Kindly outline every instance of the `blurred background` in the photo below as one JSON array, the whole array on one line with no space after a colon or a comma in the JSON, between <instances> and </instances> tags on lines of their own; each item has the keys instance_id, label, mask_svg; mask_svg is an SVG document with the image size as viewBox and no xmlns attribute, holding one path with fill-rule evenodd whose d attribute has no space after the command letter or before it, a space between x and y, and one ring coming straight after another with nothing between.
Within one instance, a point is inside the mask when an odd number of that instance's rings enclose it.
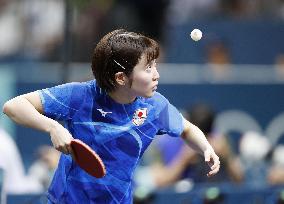
<instances>
[{"instance_id":1,"label":"blurred background","mask_svg":"<svg viewBox=\"0 0 284 204\"><path fill-rule=\"evenodd\" d=\"M180 139L167 136L158 136L145 154L134 177L135 195L135 203L151 203L155 204L178 203L211 203L252 203L261 204L284 203L284 40L284 0L276 0L131 0L0 0L0 104L17 95L71 81L83 81L92 79L90 64L93 49L102 36L114 29L121 28L142 33L155 39L161 44L161 54L159 61L160 83L158 91L164 95L192 122L201 128L220 156L221 162L221 171L217 176L207 179L206 174L206 167L201 157L183 144ZM48 135L14 124L1 111L0 126L0 181L1 203L46 203L45 193L57 163L59 154L51 146ZM203 38L197 42L190 39L190 33L195 27L203 31Z\"/></svg>"}]
</instances>

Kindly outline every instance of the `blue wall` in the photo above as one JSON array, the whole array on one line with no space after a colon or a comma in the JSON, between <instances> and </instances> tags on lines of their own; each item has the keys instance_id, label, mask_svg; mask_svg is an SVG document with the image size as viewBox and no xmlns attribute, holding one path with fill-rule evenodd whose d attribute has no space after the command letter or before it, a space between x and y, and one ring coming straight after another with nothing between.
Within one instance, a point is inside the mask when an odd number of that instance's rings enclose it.
<instances>
[{"instance_id":1,"label":"blue wall","mask_svg":"<svg viewBox=\"0 0 284 204\"><path fill-rule=\"evenodd\" d=\"M261 20L257 21L217 20L212 21L207 20L205 21L193 21L189 22L185 25L173 26L168 26L165 32L167 40L166 49L167 50L166 57L166 62L175 63L202 63L206 62L205 47L210 43L216 41L223 41L229 49L232 57L232 63L237 64L274 64L276 55L284 52L284 45L283 41L284 31L284 22L278 21L265 21ZM191 40L189 35L193 28L198 28L203 32L203 36L202 40L195 42Z\"/></svg>"},{"instance_id":2,"label":"blue wall","mask_svg":"<svg viewBox=\"0 0 284 204\"><path fill-rule=\"evenodd\" d=\"M231 109L237 109L247 112L256 119L263 128L276 116L280 113L284 111L284 84L261 84L257 85L235 84L200 84L178 85L172 85L160 84L158 91L167 97L173 105L179 108L184 108L198 102L204 102L212 105L213 108L218 112L220 112Z\"/></svg>"}]
</instances>

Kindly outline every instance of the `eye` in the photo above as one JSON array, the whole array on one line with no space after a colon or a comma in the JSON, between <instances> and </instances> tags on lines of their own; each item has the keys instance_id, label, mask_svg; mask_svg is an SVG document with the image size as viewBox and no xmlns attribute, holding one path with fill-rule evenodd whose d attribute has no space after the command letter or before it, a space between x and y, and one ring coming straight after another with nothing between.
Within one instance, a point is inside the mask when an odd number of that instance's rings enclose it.
<instances>
[{"instance_id":1,"label":"eye","mask_svg":"<svg viewBox=\"0 0 284 204\"><path fill-rule=\"evenodd\" d=\"M156 67L156 62L154 59L152 62L147 65L146 64L146 69L144 70L148 73L151 73L154 67Z\"/></svg>"},{"instance_id":2,"label":"eye","mask_svg":"<svg viewBox=\"0 0 284 204\"><path fill-rule=\"evenodd\" d=\"M149 63L146 67L145 71L148 73L151 73L152 69L151 63L150 65Z\"/></svg>"}]
</instances>

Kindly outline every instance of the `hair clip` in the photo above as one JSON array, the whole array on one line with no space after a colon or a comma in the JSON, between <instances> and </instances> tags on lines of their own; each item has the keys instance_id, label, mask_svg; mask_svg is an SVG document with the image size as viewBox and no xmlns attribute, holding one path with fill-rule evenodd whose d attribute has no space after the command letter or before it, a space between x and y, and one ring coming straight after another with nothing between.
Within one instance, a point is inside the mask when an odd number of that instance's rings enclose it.
<instances>
[{"instance_id":1,"label":"hair clip","mask_svg":"<svg viewBox=\"0 0 284 204\"><path fill-rule=\"evenodd\" d=\"M113 58L113 61L123 69L125 70L127 69L115 60Z\"/></svg>"}]
</instances>

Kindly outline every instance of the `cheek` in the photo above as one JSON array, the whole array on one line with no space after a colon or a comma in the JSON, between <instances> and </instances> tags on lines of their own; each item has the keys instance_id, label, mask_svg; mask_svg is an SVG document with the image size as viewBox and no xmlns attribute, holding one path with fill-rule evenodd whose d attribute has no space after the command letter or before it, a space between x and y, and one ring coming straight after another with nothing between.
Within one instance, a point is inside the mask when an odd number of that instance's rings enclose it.
<instances>
[{"instance_id":1,"label":"cheek","mask_svg":"<svg viewBox=\"0 0 284 204\"><path fill-rule=\"evenodd\" d=\"M138 76L134 78L133 77L133 81L136 85L141 86L145 86L143 87L151 85L152 80L152 76L149 74L143 73Z\"/></svg>"}]
</instances>

